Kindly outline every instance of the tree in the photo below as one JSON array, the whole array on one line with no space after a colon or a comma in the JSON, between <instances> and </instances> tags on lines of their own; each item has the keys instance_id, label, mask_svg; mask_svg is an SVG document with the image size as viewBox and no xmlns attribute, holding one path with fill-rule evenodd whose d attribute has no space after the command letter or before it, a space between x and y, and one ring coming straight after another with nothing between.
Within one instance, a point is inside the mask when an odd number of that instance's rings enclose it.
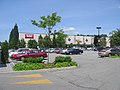
<instances>
[{"instance_id":1,"label":"tree","mask_svg":"<svg viewBox=\"0 0 120 90\"><path fill-rule=\"evenodd\" d=\"M94 37L94 44L95 46L99 46L99 42L98 41L99 37L100 36L96 35Z\"/></svg>"},{"instance_id":2,"label":"tree","mask_svg":"<svg viewBox=\"0 0 120 90\"><path fill-rule=\"evenodd\" d=\"M57 35L56 40L57 47L65 47L66 46L65 42L66 44L66 40L67 34L64 34L63 30L61 30L57 32L56 35Z\"/></svg>"},{"instance_id":3,"label":"tree","mask_svg":"<svg viewBox=\"0 0 120 90\"><path fill-rule=\"evenodd\" d=\"M40 35L38 39L38 44L40 48L44 48L45 47L44 42L45 42L44 38Z\"/></svg>"},{"instance_id":4,"label":"tree","mask_svg":"<svg viewBox=\"0 0 120 90\"><path fill-rule=\"evenodd\" d=\"M50 37L46 35L44 38L44 46L48 48L52 46L52 42Z\"/></svg>"},{"instance_id":5,"label":"tree","mask_svg":"<svg viewBox=\"0 0 120 90\"><path fill-rule=\"evenodd\" d=\"M77 46L80 47L81 40L79 39L75 40L77 41Z\"/></svg>"},{"instance_id":6,"label":"tree","mask_svg":"<svg viewBox=\"0 0 120 90\"><path fill-rule=\"evenodd\" d=\"M25 48L26 47L26 43L24 39L22 39L18 41L17 46L19 48Z\"/></svg>"},{"instance_id":7,"label":"tree","mask_svg":"<svg viewBox=\"0 0 120 90\"><path fill-rule=\"evenodd\" d=\"M70 43L69 48L72 48L74 46L73 43Z\"/></svg>"},{"instance_id":8,"label":"tree","mask_svg":"<svg viewBox=\"0 0 120 90\"><path fill-rule=\"evenodd\" d=\"M111 46L120 46L120 29L118 29L113 31L109 34L111 35L110 38L110 42Z\"/></svg>"},{"instance_id":9,"label":"tree","mask_svg":"<svg viewBox=\"0 0 120 90\"><path fill-rule=\"evenodd\" d=\"M37 48L37 44L36 40L29 40L28 43L28 48Z\"/></svg>"},{"instance_id":10,"label":"tree","mask_svg":"<svg viewBox=\"0 0 120 90\"><path fill-rule=\"evenodd\" d=\"M55 47L53 48L57 47L56 36L56 30L54 30L53 38L52 47Z\"/></svg>"},{"instance_id":11,"label":"tree","mask_svg":"<svg viewBox=\"0 0 120 90\"><path fill-rule=\"evenodd\" d=\"M102 34L99 36L104 37L108 37L107 34Z\"/></svg>"},{"instance_id":12,"label":"tree","mask_svg":"<svg viewBox=\"0 0 120 90\"><path fill-rule=\"evenodd\" d=\"M3 58L1 59L3 63L9 62L8 61L8 55L9 57L8 52L8 42L6 41L1 43L2 53L1 52L2 56L1 57Z\"/></svg>"},{"instance_id":13,"label":"tree","mask_svg":"<svg viewBox=\"0 0 120 90\"><path fill-rule=\"evenodd\" d=\"M53 27L57 24L56 23L60 22L61 18L59 15L58 17L56 12L54 12L54 14L53 12L51 16L49 15L45 17L46 16L41 16L40 20L37 22L35 20L31 20L32 24L41 28L45 29L48 35L49 35L49 37L52 32Z\"/></svg>"},{"instance_id":14,"label":"tree","mask_svg":"<svg viewBox=\"0 0 120 90\"><path fill-rule=\"evenodd\" d=\"M101 37L100 41L99 45L100 43L100 46L105 47L107 42L106 41L106 37Z\"/></svg>"},{"instance_id":15,"label":"tree","mask_svg":"<svg viewBox=\"0 0 120 90\"><path fill-rule=\"evenodd\" d=\"M11 32L10 31L9 44L9 48L17 48L17 44L19 40L19 36L18 27L16 23L15 25Z\"/></svg>"}]
</instances>

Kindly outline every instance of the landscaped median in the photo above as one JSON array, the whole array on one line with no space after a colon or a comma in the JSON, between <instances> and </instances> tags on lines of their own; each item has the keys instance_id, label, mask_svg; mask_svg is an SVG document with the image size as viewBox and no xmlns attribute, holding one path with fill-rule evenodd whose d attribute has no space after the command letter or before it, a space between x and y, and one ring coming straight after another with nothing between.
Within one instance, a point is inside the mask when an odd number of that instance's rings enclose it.
<instances>
[{"instance_id":1,"label":"landscaped median","mask_svg":"<svg viewBox=\"0 0 120 90\"><path fill-rule=\"evenodd\" d=\"M109 58L120 58L120 55L115 55L113 56L109 56Z\"/></svg>"},{"instance_id":2,"label":"landscaped median","mask_svg":"<svg viewBox=\"0 0 120 90\"><path fill-rule=\"evenodd\" d=\"M25 58L21 63L15 64L15 67L14 65L13 70L17 71L28 70L36 70L41 69L56 68L67 67L74 66L78 66L78 64L76 62L72 61L72 58L68 56L64 57L62 56L58 56L54 59L56 60L52 63L45 64L41 61L43 61L43 58Z\"/></svg>"}]
</instances>

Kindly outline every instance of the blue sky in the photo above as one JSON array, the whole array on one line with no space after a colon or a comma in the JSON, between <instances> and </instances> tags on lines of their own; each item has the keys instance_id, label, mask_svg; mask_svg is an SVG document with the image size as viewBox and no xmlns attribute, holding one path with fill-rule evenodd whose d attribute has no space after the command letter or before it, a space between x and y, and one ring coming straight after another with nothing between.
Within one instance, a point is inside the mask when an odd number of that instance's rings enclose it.
<instances>
[{"instance_id":1,"label":"blue sky","mask_svg":"<svg viewBox=\"0 0 120 90\"><path fill-rule=\"evenodd\" d=\"M60 30L59 29L63 28L65 32L72 35L79 34L97 34L96 26L101 26L102 28L100 32L102 34L110 34L108 33L112 31L117 29L115 28L120 28L120 0L0 0L0 41L9 40L9 35L16 22L18 24L19 32L23 32L40 33L45 33L45 31L41 28L39 28L31 24L31 20L33 19L37 21L41 18L39 17L45 15L43 16L51 15L51 13L56 12L58 13L56 14L62 17L60 24L59 22L54 29Z\"/></svg>"}]
</instances>

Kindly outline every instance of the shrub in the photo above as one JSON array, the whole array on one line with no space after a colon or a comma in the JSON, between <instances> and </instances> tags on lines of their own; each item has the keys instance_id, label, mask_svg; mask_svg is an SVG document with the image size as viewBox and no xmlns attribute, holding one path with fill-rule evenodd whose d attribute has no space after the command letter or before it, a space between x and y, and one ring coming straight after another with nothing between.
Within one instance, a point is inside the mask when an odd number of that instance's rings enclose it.
<instances>
[{"instance_id":1,"label":"shrub","mask_svg":"<svg viewBox=\"0 0 120 90\"><path fill-rule=\"evenodd\" d=\"M69 65L72 66L78 66L77 62L70 62Z\"/></svg>"},{"instance_id":2,"label":"shrub","mask_svg":"<svg viewBox=\"0 0 120 90\"><path fill-rule=\"evenodd\" d=\"M58 62L60 63L56 63L55 66L58 68L64 67L68 67L69 65L69 63L67 62Z\"/></svg>"},{"instance_id":3,"label":"shrub","mask_svg":"<svg viewBox=\"0 0 120 90\"><path fill-rule=\"evenodd\" d=\"M64 62L64 57L62 56L57 56L55 59L54 64L55 62L55 64L60 62Z\"/></svg>"},{"instance_id":4,"label":"shrub","mask_svg":"<svg viewBox=\"0 0 120 90\"><path fill-rule=\"evenodd\" d=\"M17 71L24 70L34 70L41 69L45 68L45 65L41 63L17 63L19 64L15 64L15 67L14 65L13 70Z\"/></svg>"},{"instance_id":5,"label":"shrub","mask_svg":"<svg viewBox=\"0 0 120 90\"><path fill-rule=\"evenodd\" d=\"M2 50L1 55L1 60L3 63L7 63L8 61L8 56L9 58L8 51L8 42L6 41L4 42L2 42L1 46Z\"/></svg>"},{"instance_id":6,"label":"shrub","mask_svg":"<svg viewBox=\"0 0 120 90\"><path fill-rule=\"evenodd\" d=\"M45 68L54 68L56 66L52 63L48 63L50 64L45 64Z\"/></svg>"},{"instance_id":7,"label":"shrub","mask_svg":"<svg viewBox=\"0 0 120 90\"><path fill-rule=\"evenodd\" d=\"M54 63L57 64L55 63L66 62L71 62L72 60L73 59L69 56L64 57L62 56L57 56L55 59Z\"/></svg>"},{"instance_id":8,"label":"shrub","mask_svg":"<svg viewBox=\"0 0 120 90\"><path fill-rule=\"evenodd\" d=\"M77 66L79 65L75 62L58 62L60 63L57 63L54 65L58 68L65 67L73 66Z\"/></svg>"},{"instance_id":9,"label":"shrub","mask_svg":"<svg viewBox=\"0 0 120 90\"><path fill-rule=\"evenodd\" d=\"M71 62L72 60L73 59L69 56L67 56L64 58L64 62Z\"/></svg>"},{"instance_id":10,"label":"shrub","mask_svg":"<svg viewBox=\"0 0 120 90\"><path fill-rule=\"evenodd\" d=\"M23 63L42 63L43 59L44 58L38 57L40 58L25 58L23 61Z\"/></svg>"}]
</instances>

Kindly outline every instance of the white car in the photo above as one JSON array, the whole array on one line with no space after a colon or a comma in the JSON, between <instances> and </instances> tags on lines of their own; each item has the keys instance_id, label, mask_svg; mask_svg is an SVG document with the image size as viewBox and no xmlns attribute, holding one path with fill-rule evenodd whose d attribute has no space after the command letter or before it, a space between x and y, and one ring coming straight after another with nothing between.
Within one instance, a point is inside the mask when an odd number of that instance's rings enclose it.
<instances>
[{"instance_id":1,"label":"white car","mask_svg":"<svg viewBox=\"0 0 120 90\"><path fill-rule=\"evenodd\" d=\"M60 52L63 54L65 54L65 51L66 53L68 49L64 49Z\"/></svg>"}]
</instances>

